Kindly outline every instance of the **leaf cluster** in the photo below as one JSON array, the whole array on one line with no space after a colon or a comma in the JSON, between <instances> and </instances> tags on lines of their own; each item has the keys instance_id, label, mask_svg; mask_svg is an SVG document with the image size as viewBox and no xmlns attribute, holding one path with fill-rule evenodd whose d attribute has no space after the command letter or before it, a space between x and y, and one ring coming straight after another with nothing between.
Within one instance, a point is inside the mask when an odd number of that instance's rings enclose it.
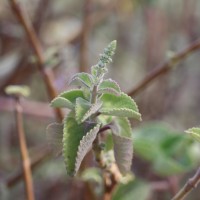
<instances>
[{"instance_id":1,"label":"leaf cluster","mask_svg":"<svg viewBox=\"0 0 200 200\"><path fill-rule=\"evenodd\" d=\"M55 147L58 144L53 142L53 138L57 135L57 141L62 140L62 151L68 175L72 176L76 174L84 157L91 148L96 152L96 148L93 143L97 144L101 150L102 148L101 140L99 142L99 136L106 126L111 130L111 136L113 143L114 154L116 162L122 174L126 173L130 170L133 153L133 148L131 136L131 127L128 118L133 118L141 120L141 116L134 100L126 94L122 92L117 82L111 79L103 79L108 70L106 65L113 61L112 60L116 47L116 41L112 41L100 56L98 63L91 68L91 74L87 73L76 73L71 79L69 84L79 87L76 89L69 90L62 93L52 100L51 105L52 107L66 108L70 110L69 114L64 119L62 124L50 124L47 129L51 142Z\"/></svg>"}]
</instances>

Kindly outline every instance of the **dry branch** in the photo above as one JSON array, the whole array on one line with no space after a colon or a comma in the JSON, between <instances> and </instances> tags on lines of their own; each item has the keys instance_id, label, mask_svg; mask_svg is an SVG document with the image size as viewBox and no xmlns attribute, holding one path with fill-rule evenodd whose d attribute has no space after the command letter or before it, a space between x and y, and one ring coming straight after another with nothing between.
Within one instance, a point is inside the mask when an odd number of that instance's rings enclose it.
<instances>
[{"instance_id":1,"label":"dry branch","mask_svg":"<svg viewBox=\"0 0 200 200\"><path fill-rule=\"evenodd\" d=\"M183 187L175 196L175 197L172 198L172 200L183 200L193 189L197 187L197 186L200 182L200 166L197 171L193 177L189 179Z\"/></svg>"},{"instance_id":2,"label":"dry branch","mask_svg":"<svg viewBox=\"0 0 200 200\"><path fill-rule=\"evenodd\" d=\"M157 67L151 72L140 82L128 93L128 95L133 96L137 95L138 93L142 91L154 80L170 71L174 66L178 64L185 59L190 55L200 49L200 39L198 39L198 40L180 52L175 55L171 58L165 62L161 64Z\"/></svg>"}]
</instances>

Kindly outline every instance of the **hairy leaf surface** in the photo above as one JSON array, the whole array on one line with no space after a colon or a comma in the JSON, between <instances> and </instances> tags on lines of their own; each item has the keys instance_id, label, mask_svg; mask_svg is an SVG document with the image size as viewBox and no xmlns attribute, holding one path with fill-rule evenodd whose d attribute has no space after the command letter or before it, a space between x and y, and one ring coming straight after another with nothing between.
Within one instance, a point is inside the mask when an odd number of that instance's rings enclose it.
<instances>
[{"instance_id":1,"label":"hairy leaf surface","mask_svg":"<svg viewBox=\"0 0 200 200\"><path fill-rule=\"evenodd\" d=\"M131 136L131 132L132 132L130 124L128 119L126 118L116 117L114 121L114 125L111 126L113 133L113 134L114 154L116 162L118 166L121 173L124 174L128 173L130 170L131 165L132 161L133 153L133 146Z\"/></svg>"},{"instance_id":2,"label":"hairy leaf surface","mask_svg":"<svg viewBox=\"0 0 200 200\"><path fill-rule=\"evenodd\" d=\"M102 81L99 86L98 91L98 93L103 94L108 93L113 94L119 96L121 92L119 85L115 81L111 79L107 79L107 80Z\"/></svg>"},{"instance_id":3,"label":"hairy leaf surface","mask_svg":"<svg viewBox=\"0 0 200 200\"><path fill-rule=\"evenodd\" d=\"M67 174L71 176L75 175L85 154L87 153L86 151L90 148L91 148L94 137L95 138L97 133L99 129L99 125L94 123L86 123L78 124L74 118L72 117L66 117L64 121L64 125L63 146L63 156L65 161L67 172ZM89 143L86 144L88 145L87 149L84 149L84 140L85 142L84 136L88 139ZM84 153L80 155L80 150L81 148L83 152Z\"/></svg>"},{"instance_id":4,"label":"hairy leaf surface","mask_svg":"<svg viewBox=\"0 0 200 200\"><path fill-rule=\"evenodd\" d=\"M76 159L75 168L75 172L77 172L83 159L89 150L91 149L93 141L94 141L96 137L99 130L100 126L98 123L95 127L88 132L87 133L81 140L79 145L77 154Z\"/></svg>"},{"instance_id":5,"label":"hairy leaf surface","mask_svg":"<svg viewBox=\"0 0 200 200\"><path fill-rule=\"evenodd\" d=\"M73 76L69 84L72 85L82 86L85 87L89 88L91 87L93 83L93 79L91 75L87 73L81 72L83 73L78 73L74 75L74 78Z\"/></svg>"},{"instance_id":6,"label":"hairy leaf surface","mask_svg":"<svg viewBox=\"0 0 200 200\"><path fill-rule=\"evenodd\" d=\"M140 114L137 106L134 100L130 97L124 93L120 93L122 94L120 96L116 96L112 94L103 94L101 98L100 98L103 103L102 107L100 110L101 113L106 115L110 115L122 117L137 118L135 119L141 120L141 114Z\"/></svg>"},{"instance_id":7,"label":"hairy leaf surface","mask_svg":"<svg viewBox=\"0 0 200 200\"><path fill-rule=\"evenodd\" d=\"M82 123L83 122L87 119L93 114L97 112L100 108L102 104L99 102L98 102L94 104L92 104L86 100L85 100L81 98L77 98L76 103L75 111L76 115L76 119L78 123Z\"/></svg>"},{"instance_id":8,"label":"hairy leaf surface","mask_svg":"<svg viewBox=\"0 0 200 200\"><path fill-rule=\"evenodd\" d=\"M52 123L48 125L46 131L47 135L47 139L50 147L54 154L55 155L59 155L57 154L61 153L62 147L63 131L63 124L56 123Z\"/></svg>"},{"instance_id":9,"label":"hairy leaf surface","mask_svg":"<svg viewBox=\"0 0 200 200\"><path fill-rule=\"evenodd\" d=\"M54 98L51 102L51 106L56 107L65 107L71 109L73 109L75 105L76 97L77 99L79 97L84 98L84 95L82 90L78 89L74 89L72 90L71 90L61 93L58 97Z\"/></svg>"}]
</instances>

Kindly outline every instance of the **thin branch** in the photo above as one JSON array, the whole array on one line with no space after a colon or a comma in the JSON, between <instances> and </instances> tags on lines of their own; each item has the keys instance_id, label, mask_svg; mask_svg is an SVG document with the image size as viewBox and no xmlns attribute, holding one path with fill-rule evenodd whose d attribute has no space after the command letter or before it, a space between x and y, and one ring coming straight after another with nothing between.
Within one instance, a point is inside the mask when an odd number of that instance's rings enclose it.
<instances>
[{"instance_id":1,"label":"thin branch","mask_svg":"<svg viewBox=\"0 0 200 200\"><path fill-rule=\"evenodd\" d=\"M200 166L197 171L193 177L189 179L183 187L175 196L175 197L172 198L172 200L183 200L193 189L197 187L197 186L200 182Z\"/></svg>"},{"instance_id":2,"label":"thin branch","mask_svg":"<svg viewBox=\"0 0 200 200\"><path fill-rule=\"evenodd\" d=\"M140 82L127 94L134 97L136 95L143 90L154 80L170 71L174 66L178 64L192 54L200 49L200 39L199 39L182 51L173 56L172 58L161 64L157 67L151 72Z\"/></svg>"},{"instance_id":3,"label":"thin branch","mask_svg":"<svg viewBox=\"0 0 200 200\"><path fill-rule=\"evenodd\" d=\"M33 155L33 157L30 162L31 170L33 170L46 159L50 157L51 154L47 147L43 147L38 149L37 150ZM5 180L5 182L7 186L7 187L11 188L12 187L22 179L23 175L23 171L24 170L20 169L18 170L12 175Z\"/></svg>"},{"instance_id":4,"label":"thin branch","mask_svg":"<svg viewBox=\"0 0 200 200\"><path fill-rule=\"evenodd\" d=\"M89 35L91 27L91 20L92 4L92 0L85 0L84 5L84 15L83 19L82 30L80 46L80 71L83 72L87 72L88 70L88 43Z\"/></svg>"},{"instance_id":5,"label":"thin branch","mask_svg":"<svg viewBox=\"0 0 200 200\"><path fill-rule=\"evenodd\" d=\"M52 99L57 96L56 90L53 84L52 75L52 71L49 69L45 68L45 58L43 54L43 50L39 40L37 36L29 18L26 12L25 11L16 0L10 0L10 4L14 12L18 18L21 23L23 27L26 32L27 36L34 51L36 55L38 60L38 64L37 65L38 69L42 75L48 91L49 97ZM56 108L55 111L57 117L59 121L62 121L63 117L63 115L61 109Z\"/></svg>"},{"instance_id":6,"label":"thin branch","mask_svg":"<svg viewBox=\"0 0 200 200\"><path fill-rule=\"evenodd\" d=\"M23 171L25 186L27 199L30 200L34 200L34 193L33 186L32 175L30 165L30 158L29 158L27 146L24 132L23 125L22 108L20 104L19 98L17 98L16 101L16 112L17 128L18 138L19 140L20 150L22 161Z\"/></svg>"}]
</instances>

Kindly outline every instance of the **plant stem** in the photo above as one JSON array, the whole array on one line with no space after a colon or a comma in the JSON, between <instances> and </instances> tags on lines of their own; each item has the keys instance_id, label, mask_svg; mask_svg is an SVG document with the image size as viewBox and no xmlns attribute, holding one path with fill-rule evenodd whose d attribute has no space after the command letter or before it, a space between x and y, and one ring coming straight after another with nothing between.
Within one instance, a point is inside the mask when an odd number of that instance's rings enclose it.
<instances>
[{"instance_id":1,"label":"plant stem","mask_svg":"<svg viewBox=\"0 0 200 200\"><path fill-rule=\"evenodd\" d=\"M92 92L91 100L91 104L95 104L97 99L97 85L94 85Z\"/></svg>"},{"instance_id":2,"label":"plant stem","mask_svg":"<svg viewBox=\"0 0 200 200\"><path fill-rule=\"evenodd\" d=\"M173 200L183 200L193 189L197 187L197 186L200 182L200 166L197 171L193 177L189 179L183 187L172 199Z\"/></svg>"},{"instance_id":3,"label":"plant stem","mask_svg":"<svg viewBox=\"0 0 200 200\"><path fill-rule=\"evenodd\" d=\"M22 161L23 170L25 185L26 191L26 195L28 200L34 200L34 194L33 189L32 176L30 164L30 158L29 158L27 146L24 131L23 126L22 111L22 107L21 107L19 98L17 96L16 101L16 114L17 126L17 130L19 142L21 155Z\"/></svg>"}]
</instances>

